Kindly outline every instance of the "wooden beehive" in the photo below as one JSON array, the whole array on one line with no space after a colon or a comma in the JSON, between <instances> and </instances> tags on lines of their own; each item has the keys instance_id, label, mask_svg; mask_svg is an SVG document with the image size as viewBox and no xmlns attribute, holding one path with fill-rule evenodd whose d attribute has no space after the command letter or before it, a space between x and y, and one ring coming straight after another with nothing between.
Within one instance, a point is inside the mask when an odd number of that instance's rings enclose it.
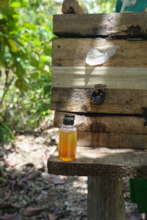
<instances>
[{"instance_id":1,"label":"wooden beehive","mask_svg":"<svg viewBox=\"0 0 147 220\"><path fill-rule=\"evenodd\" d=\"M63 117L65 112L75 114L75 123L78 129L78 151L76 160L68 163L58 160L58 152L54 152L48 159L48 172L59 175L69 175L88 176L88 204L87 220L94 220L100 219L105 220L125 220L124 210L122 181L120 177L125 176L146 178L147 176L147 141L147 60L146 56L147 42L147 29L146 27L147 13L114 13L112 14L97 14L93 15L87 14L74 14L58 15L54 16L54 33L59 37L53 40L53 77L52 108L55 112L55 125L59 127L62 123ZM109 48L116 52L102 63L92 66L87 64L87 58L90 51L95 49L108 55L106 52Z\"/></svg>"},{"instance_id":2,"label":"wooden beehive","mask_svg":"<svg viewBox=\"0 0 147 220\"><path fill-rule=\"evenodd\" d=\"M147 47L147 29L146 27L147 13L114 13L112 14L98 14L92 15L88 14L78 15L58 15L54 16L54 33L59 37L53 40L53 80L52 109L56 110L55 119L55 125L60 126L65 112L70 112L76 115L76 119L75 123L78 128L79 146L96 147L125 148L138 148L143 149L147 147L147 128L146 124L147 114L147 59L146 55ZM102 64L93 66L88 65L85 60L89 51L93 48L104 48L110 48L116 47L116 53ZM92 95L96 92L104 92L103 102L97 103L92 102Z\"/></svg>"}]
</instances>

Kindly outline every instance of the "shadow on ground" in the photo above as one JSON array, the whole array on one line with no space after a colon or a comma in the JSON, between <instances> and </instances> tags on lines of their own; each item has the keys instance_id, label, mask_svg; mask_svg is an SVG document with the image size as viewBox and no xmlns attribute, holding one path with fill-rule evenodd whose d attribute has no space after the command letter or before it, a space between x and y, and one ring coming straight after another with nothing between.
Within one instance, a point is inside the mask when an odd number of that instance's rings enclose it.
<instances>
[{"instance_id":1,"label":"shadow on ground","mask_svg":"<svg viewBox=\"0 0 147 220\"><path fill-rule=\"evenodd\" d=\"M0 220L24 220L28 219L35 220L39 219L42 220L61 220L59 219L68 220L82 220L86 219L86 200L87 194L86 177L73 177L57 176L48 174L46 166L47 160L51 152L56 148L55 141L56 130L52 129L47 135L37 137L30 135L18 135L14 143L10 144L1 145L0 152Z\"/></svg>"}]
</instances>

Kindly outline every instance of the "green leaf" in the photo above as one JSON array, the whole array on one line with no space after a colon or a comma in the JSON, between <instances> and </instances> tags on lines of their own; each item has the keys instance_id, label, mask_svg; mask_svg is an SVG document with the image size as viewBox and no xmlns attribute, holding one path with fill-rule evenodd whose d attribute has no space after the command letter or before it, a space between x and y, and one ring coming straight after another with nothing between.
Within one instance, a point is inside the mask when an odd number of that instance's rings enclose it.
<instances>
[{"instance_id":1,"label":"green leaf","mask_svg":"<svg viewBox=\"0 0 147 220\"><path fill-rule=\"evenodd\" d=\"M19 51L20 49L18 45L14 40L10 39L8 39L9 45L13 53L14 52L15 53Z\"/></svg>"},{"instance_id":2,"label":"green leaf","mask_svg":"<svg viewBox=\"0 0 147 220\"><path fill-rule=\"evenodd\" d=\"M12 2L10 5L11 7L16 8L20 8L21 7L21 3L18 1L14 1L16 2Z\"/></svg>"},{"instance_id":3,"label":"green leaf","mask_svg":"<svg viewBox=\"0 0 147 220\"><path fill-rule=\"evenodd\" d=\"M0 8L3 8L8 6L9 2L9 0L0 0Z\"/></svg>"},{"instance_id":4,"label":"green leaf","mask_svg":"<svg viewBox=\"0 0 147 220\"><path fill-rule=\"evenodd\" d=\"M27 83L26 84L25 80L21 79L17 79L15 83L15 85L20 91L25 92L29 89L29 87Z\"/></svg>"}]
</instances>

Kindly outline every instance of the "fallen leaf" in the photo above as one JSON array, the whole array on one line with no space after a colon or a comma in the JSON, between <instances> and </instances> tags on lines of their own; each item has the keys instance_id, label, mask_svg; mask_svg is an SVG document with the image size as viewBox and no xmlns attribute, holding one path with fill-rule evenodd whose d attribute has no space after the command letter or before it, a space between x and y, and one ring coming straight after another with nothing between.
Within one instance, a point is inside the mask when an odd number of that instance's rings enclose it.
<instances>
[{"instance_id":1,"label":"fallen leaf","mask_svg":"<svg viewBox=\"0 0 147 220\"><path fill-rule=\"evenodd\" d=\"M65 180L60 178L61 177L56 176L52 176L51 178L50 176L49 183L52 183L56 185L61 185L65 183Z\"/></svg>"},{"instance_id":2,"label":"fallen leaf","mask_svg":"<svg viewBox=\"0 0 147 220\"><path fill-rule=\"evenodd\" d=\"M54 214L49 214L48 216L48 220L56 220L56 216L52 215Z\"/></svg>"},{"instance_id":3,"label":"fallen leaf","mask_svg":"<svg viewBox=\"0 0 147 220\"><path fill-rule=\"evenodd\" d=\"M34 164L30 163L26 164L28 163L24 162L22 163L16 164L15 168L26 167L24 166L28 167L27 166L32 168L33 166L34 168Z\"/></svg>"},{"instance_id":4,"label":"fallen leaf","mask_svg":"<svg viewBox=\"0 0 147 220\"><path fill-rule=\"evenodd\" d=\"M21 184L26 181L33 180L34 180L38 177L40 176L40 172L38 171L34 171L29 173L24 177L22 178L18 181L19 183L20 184Z\"/></svg>"},{"instance_id":5,"label":"fallen leaf","mask_svg":"<svg viewBox=\"0 0 147 220\"><path fill-rule=\"evenodd\" d=\"M24 215L30 217L38 215L42 212L46 210L45 208L37 208L33 207L29 207L25 209L23 213Z\"/></svg>"},{"instance_id":6,"label":"fallen leaf","mask_svg":"<svg viewBox=\"0 0 147 220\"><path fill-rule=\"evenodd\" d=\"M0 205L0 209L9 209L10 208L19 209L20 207L14 204L8 203L1 203Z\"/></svg>"},{"instance_id":7,"label":"fallen leaf","mask_svg":"<svg viewBox=\"0 0 147 220\"><path fill-rule=\"evenodd\" d=\"M9 214L11 215L5 215L1 217L0 216L0 220L22 220L22 217L19 215L13 214Z\"/></svg>"},{"instance_id":8,"label":"fallen leaf","mask_svg":"<svg viewBox=\"0 0 147 220\"><path fill-rule=\"evenodd\" d=\"M22 217L19 215L17 215L14 220L22 220Z\"/></svg>"},{"instance_id":9,"label":"fallen leaf","mask_svg":"<svg viewBox=\"0 0 147 220\"><path fill-rule=\"evenodd\" d=\"M67 211L63 211L58 214L57 218L58 220L64 218L64 217L68 217L72 214L71 213L68 209Z\"/></svg>"},{"instance_id":10,"label":"fallen leaf","mask_svg":"<svg viewBox=\"0 0 147 220\"><path fill-rule=\"evenodd\" d=\"M11 196L12 191L11 193L10 189L8 192L5 192L4 200L8 200Z\"/></svg>"}]
</instances>

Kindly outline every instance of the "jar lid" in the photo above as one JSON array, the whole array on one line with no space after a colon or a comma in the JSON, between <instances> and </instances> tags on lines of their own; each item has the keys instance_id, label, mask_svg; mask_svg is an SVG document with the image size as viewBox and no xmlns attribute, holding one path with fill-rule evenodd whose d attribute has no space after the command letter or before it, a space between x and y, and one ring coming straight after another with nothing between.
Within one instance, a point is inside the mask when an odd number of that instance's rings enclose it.
<instances>
[{"instance_id":1,"label":"jar lid","mask_svg":"<svg viewBox=\"0 0 147 220\"><path fill-rule=\"evenodd\" d=\"M63 124L66 125L74 125L74 122L75 116L70 114L65 114L63 120Z\"/></svg>"}]
</instances>

